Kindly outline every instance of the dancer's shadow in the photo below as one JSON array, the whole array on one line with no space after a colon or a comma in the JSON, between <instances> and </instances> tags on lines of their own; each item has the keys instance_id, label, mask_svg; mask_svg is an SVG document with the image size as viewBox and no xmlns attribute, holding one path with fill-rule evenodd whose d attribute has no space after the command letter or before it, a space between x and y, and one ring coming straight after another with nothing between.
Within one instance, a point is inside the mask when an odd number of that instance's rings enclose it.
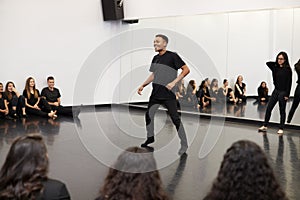
<instances>
[{"instance_id":1,"label":"dancer's shadow","mask_svg":"<svg viewBox=\"0 0 300 200\"><path fill-rule=\"evenodd\" d=\"M172 179L171 180L168 185L166 189L170 197L173 197L175 193L176 188L182 177L184 170L186 166L186 163L188 155L185 153L180 156L179 163L175 172Z\"/></svg>"}]
</instances>

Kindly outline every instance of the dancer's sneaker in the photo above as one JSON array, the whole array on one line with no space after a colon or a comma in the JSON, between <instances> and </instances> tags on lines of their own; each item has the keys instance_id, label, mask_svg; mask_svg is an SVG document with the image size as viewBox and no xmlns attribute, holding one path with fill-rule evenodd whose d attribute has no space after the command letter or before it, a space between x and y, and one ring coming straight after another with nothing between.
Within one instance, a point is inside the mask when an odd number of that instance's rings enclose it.
<instances>
[{"instance_id":1,"label":"dancer's sneaker","mask_svg":"<svg viewBox=\"0 0 300 200\"><path fill-rule=\"evenodd\" d=\"M261 126L263 127L258 128L258 131L265 132L267 131L267 127L265 126Z\"/></svg>"}]
</instances>

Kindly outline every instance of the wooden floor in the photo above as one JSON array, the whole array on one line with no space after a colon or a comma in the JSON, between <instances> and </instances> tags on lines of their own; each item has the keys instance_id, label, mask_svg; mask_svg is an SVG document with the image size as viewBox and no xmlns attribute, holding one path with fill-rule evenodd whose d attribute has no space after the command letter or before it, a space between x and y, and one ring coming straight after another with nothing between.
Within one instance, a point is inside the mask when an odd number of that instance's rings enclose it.
<instances>
[{"instance_id":1,"label":"wooden floor","mask_svg":"<svg viewBox=\"0 0 300 200\"><path fill-rule=\"evenodd\" d=\"M217 173L226 150L233 142L242 139L247 139L255 142L263 148L269 157L281 184L285 189L290 199L300 199L300 192L299 188L300 182L300 135L299 130L286 128L283 137L277 136L277 126L271 126L266 135L256 132L261 123L228 122L223 118L214 118L208 119L202 118L197 115L182 114L182 119L190 145L186 156L181 158L176 154L180 146L176 131L172 123L164 111L160 111L155 117L156 142L152 145L157 163L165 188L175 200L199 200L207 193ZM32 117L24 120L10 121L0 121L0 165L2 165L12 141L16 136L28 133L37 132L43 135L47 145L50 161L50 168L49 177L59 179L66 183L73 200L91 200L96 197L106 175L108 168L125 148L132 146L139 146L145 139L145 127L144 116L145 110L113 105L109 107L85 107L79 116L79 120L74 120L70 118L59 117L56 121ZM245 115L255 110L245 109ZM273 120L276 121L276 113L274 109ZM255 106L248 102L249 106Z\"/></svg>"}]
</instances>

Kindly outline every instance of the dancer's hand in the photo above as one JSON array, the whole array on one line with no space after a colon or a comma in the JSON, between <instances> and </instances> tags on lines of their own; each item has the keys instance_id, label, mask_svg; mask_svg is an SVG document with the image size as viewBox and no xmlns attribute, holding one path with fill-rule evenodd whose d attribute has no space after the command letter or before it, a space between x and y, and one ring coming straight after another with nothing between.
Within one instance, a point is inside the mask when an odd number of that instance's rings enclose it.
<instances>
[{"instance_id":1,"label":"dancer's hand","mask_svg":"<svg viewBox=\"0 0 300 200\"><path fill-rule=\"evenodd\" d=\"M142 92L144 88L144 86L140 86L138 89L137 93L140 95L142 95Z\"/></svg>"},{"instance_id":2,"label":"dancer's hand","mask_svg":"<svg viewBox=\"0 0 300 200\"><path fill-rule=\"evenodd\" d=\"M286 100L290 99L288 97L284 97L284 100L288 101Z\"/></svg>"},{"instance_id":3,"label":"dancer's hand","mask_svg":"<svg viewBox=\"0 0 300 200\"><path fill-rule=\"evenodd\" d=\"M166 86L168 90L172 90L172 89L175 85L176 84L172 82L166 85Z\"/></svg>"}]
</instances>

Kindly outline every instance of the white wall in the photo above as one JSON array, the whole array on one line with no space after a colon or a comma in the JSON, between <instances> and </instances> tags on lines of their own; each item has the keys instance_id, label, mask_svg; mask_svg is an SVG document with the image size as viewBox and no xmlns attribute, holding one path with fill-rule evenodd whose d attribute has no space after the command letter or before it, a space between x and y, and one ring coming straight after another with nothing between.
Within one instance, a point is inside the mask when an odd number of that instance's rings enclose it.
<instances>
[{"instance_id":1,"label":"white wall","mask_svg":"<svg viewBox=\"0 0 300 200\"><path fill-rule=\"evenodd\" d=\"M234 80L238 74L243 74L246 82L249 96L256 94L256 88L261 80L266 80L271 88L271 74L265 66L265 62L275 57L279 50L288 51L292 65L300 58L300 51L296 44L299 44L300 25L300 8L291 9L195 15L145 19L140 20L138 24L123 24L119 21L113 22L103 22L101 5L98 0L57 1L35 0L1 0L0 5L0 64L2 71L0 75L0 81L4 83L9 80L13 80L16 84L19 91L23 90L26 78L31 75L35 78L39 89L46 86L46 76L53 75L56 79L56 83L62 94L63 105L93 104L144 101L148 99L151 87L146 88L143 96L137 96L136 91L139 84L144 81L149 74L148 70L153 54L153 37L157 32L167 33L170 37L169 49L178 52L192 69L186 80L195 79L199 85L204 77ZM151 8L159 9L154 4L142 10L145 18ZM294 5L297 1L285 1L284 7ZM279 6L283 1L273 1L275 6ZM241 4L230 7L228 2L228 8L234 9ZM263 4L258 3L261 9ZM293 89L296 80L294 78ZM182 9L187 5L182 5Z\"/></svg>"},{"instance_id":2,"label":"white wall","mask_svg":"<svg viewBox=\"0 0 300 200\"><path fill-rule=\"evenodd\" d=\"M77 77L82 65L91 52L100 44L107 40L112 36L124 30L128 29L128 25L123 25L119 22L103 22L102 11L101 5L99 0L78 0L74 1L70 0L57 1L39 0L2 0L0 4L0 64L1 68L0 81L4 83L9 80L13 80L16 84L19 91L24 90L25 81L28 76L33 76L36 80L39 90L46 85L46 76L53 75L56 79L56 85L61 89L62 97L62 103L65 105L73 105L73 92ZM97 103L103 102L111 100L109 91L102 91L101 99L97 99ZM113 73L117 75L119 67L113 69ZM82 103L91 104L94 102L85 102L83 98Z\"/></svg>"},{"instance_id":3,"label":"white wall","mask_svg":"<svg viewBox=\"0 0 300 200\"><path fill-rule=\"evenodd\" d=\"M138 18L139 19L157 17L164 17L184 15L193 15L202 14L223 12L244 11L255 10L268 9L272 9L298 7L300 6L300 0L229 0L222 2L218 0L189 0L185 1L179 0L153 0L149 1L141 0L124 0L124 6L125 18L130 19Z\"/></svg>"}]
</instances>

